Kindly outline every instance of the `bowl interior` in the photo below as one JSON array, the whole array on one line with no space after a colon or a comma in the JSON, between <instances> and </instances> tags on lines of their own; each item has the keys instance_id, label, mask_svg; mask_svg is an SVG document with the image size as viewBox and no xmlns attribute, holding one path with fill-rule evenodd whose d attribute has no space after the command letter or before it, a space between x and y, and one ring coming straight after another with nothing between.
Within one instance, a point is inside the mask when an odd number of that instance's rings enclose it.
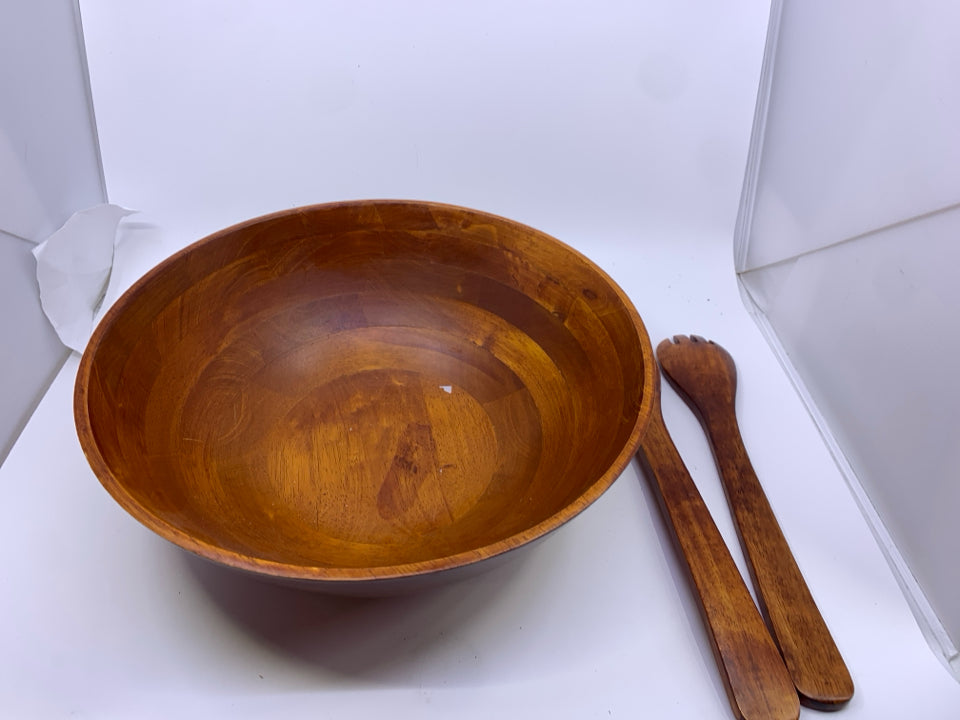
<instances>
[{"instance_id":1,"label":"bowl interior","mask_svg":"<svg viewBox=\"0 0 960 720\"><path fill-rule=\"evenodd\" d=\"M142 523L184 547L227 564L289 577L354 578L444 569L508 550L548 532L590 503L619 475L637 445L650 405L652 352L639 318L620 290L592 263L552 238L517 223L460 208L423 203L361 202L303 208L244 223L207 238L166 260L131 289L109 312L85 352L77 382L76 413L81 442L95 472L112 495Z\"/></svg>"}]
</instances>

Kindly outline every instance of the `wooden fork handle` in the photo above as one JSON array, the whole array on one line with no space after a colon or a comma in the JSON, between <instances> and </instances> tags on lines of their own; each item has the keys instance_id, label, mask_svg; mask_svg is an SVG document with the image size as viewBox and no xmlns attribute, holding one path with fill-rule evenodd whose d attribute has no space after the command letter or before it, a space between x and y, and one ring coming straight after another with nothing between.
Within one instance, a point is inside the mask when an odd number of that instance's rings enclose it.
<instances>
[{"instance_id":1,"label":"wooden fork handle","mask_svg":"<svg viewBox=\"0 0 960 720\"><path fill-rule=\"evenodd\" d=\"M803 704L821 710L838 710L853 696L854 688L851 676L809 590L750 462L734 414L726 413L711 416L698 413L706 431L721 475L760 602Z\"/></svg>"},{"instance_id":2,"label":"wooden fork handle","mask_svg":"<svg viewBox=\"0 0 960 720\"><path fill-rule=\"evenodd\" d=\"M799 700L792 681L736 565L699 492L693 482L666 428L659 406L655 406L638 457L659 493L661 505L689 571L712 646L734 715L744 720L795 720L799 715Z\"/></svg>"}]
</instances>

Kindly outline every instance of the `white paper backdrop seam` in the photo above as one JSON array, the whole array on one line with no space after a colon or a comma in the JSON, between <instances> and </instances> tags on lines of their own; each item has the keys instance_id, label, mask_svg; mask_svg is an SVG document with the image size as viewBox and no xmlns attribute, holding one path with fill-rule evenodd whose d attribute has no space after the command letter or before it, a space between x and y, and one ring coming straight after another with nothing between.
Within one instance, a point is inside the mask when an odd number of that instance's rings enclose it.
<instances>
[{"instance_id":1,"label":"white paper backdrop seam","mask_svg":"<svg viewBox=\"0 0 960 720\"><path fill-rule=\"evenodd\" d=\"M37 278L42 309L64 345L77 352L83 351L93 331L96 315L105 296L113 268L117 241L117 230L122 219L135 211L111 204L101 204L75 213L55 232L32 250L37 262Z\"/></svg>"}]
</instances>

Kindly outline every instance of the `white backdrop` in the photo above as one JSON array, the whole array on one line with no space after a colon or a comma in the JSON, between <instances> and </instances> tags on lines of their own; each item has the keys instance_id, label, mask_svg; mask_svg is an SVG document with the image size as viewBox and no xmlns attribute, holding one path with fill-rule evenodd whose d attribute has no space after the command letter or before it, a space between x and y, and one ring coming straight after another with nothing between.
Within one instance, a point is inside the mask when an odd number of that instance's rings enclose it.
<instances>
[{"instance_id":1,"label":"white backdrop","mask_svg":"<svg viewBox=\"0 0 960 720\"><path fill-rule=\"evenodd\" d=\"M0 3L0 333L5 338L0 347L0 464L67 354L41 312L32 248L59 227L74 211L103 201L105 196L89 98L77 4L69 0L43 0L37 3Z\"/></svg>"},{"instance_id":2,"label":"white backdrop","mask_svg":"<svg viewBox=\"0 0 960 720\"><path fill-rule=\"evenodd\" d=\"M932 654L862 516L797 395L740 300L731 250L769 7L758 0L724 4L631 2L551 3L223 2L84 0L81 4L109 200L142 212L125 220L113 294L171 251L235 220L293 205L356 197L413 197L465 204L527 222L571 243L607 270L634 300L653 339L696 331L729 347L740 369L738 409L747 447L790 543L859 688L845 718L954 718L960 705L960 688ZM375 717L730 717L729 707L685 580L647 485L633 463L603 498L547 541L496 572L427 596L349 604L268 586L195 562L134 523L100 488L80 452L70 414L75 358L65 367L0 472L0 555L11 590L0 594L0 705L18 717ZM668 388L663 395L667 422L739 564L744 565L709 451L696 420Z\"/></svg>"},{"instance_id":3,"label":"white backdrop","mask_svg":"<svg viewBox=\"0 0 960 720\"><path fill-rule=\"evenodd\" d=\"M942 2L881 3L784 0L775 55L768 58L769 86L762 91L766 121L756 139L737 236L737 268L751 305L758 311L782 359L806 398L916 605L918 616L936 638L936 645L960 679L960 573L957 562L957 521L960 516L960 449L956 441L960 387L956 374L960 335L955 329L960 297L955 275L960 258L960 99L960 46L956 41L960 7Z\"/></svg>"},{"instance_id":4,"label":"white backdrop","mask_svg":"<svg viewBox=\"0 0 960 720\"><path fill-rule=\"evenodd\" d=\"M300 204L359 197L417 197L474 206L525 221L557 234L615 238L683 233L729 238L736 208L757 81L767 9L763 2L737 2L723 7L686 0L678 3L595 2L362 2L191 3L121 3L94 0L82 3L110 200L147 211L186 233L206 232L251 215Z\"/></svg>"}]
</instances>

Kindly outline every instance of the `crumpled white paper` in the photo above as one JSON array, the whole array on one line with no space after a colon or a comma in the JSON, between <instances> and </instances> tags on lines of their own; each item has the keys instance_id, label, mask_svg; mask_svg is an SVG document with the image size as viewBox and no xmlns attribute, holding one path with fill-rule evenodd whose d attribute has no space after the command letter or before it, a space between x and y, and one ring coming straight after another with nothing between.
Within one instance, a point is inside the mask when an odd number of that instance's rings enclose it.
<instances>
[{"instance_id":1,"label":"crumpled white paper","mask_svg":"<svg viewBox=\"0 0 960 720\"><path fill-rule=\"evenodd\" d=\"M137 212L112 204L102 204L76 213L58 230L33 249L37 262L37 274L42 308L63 343L77 352L83 351L93 331L96 312L103 300L113 265L119 223L126 216Z\"/></svg>"}]
</instances>

